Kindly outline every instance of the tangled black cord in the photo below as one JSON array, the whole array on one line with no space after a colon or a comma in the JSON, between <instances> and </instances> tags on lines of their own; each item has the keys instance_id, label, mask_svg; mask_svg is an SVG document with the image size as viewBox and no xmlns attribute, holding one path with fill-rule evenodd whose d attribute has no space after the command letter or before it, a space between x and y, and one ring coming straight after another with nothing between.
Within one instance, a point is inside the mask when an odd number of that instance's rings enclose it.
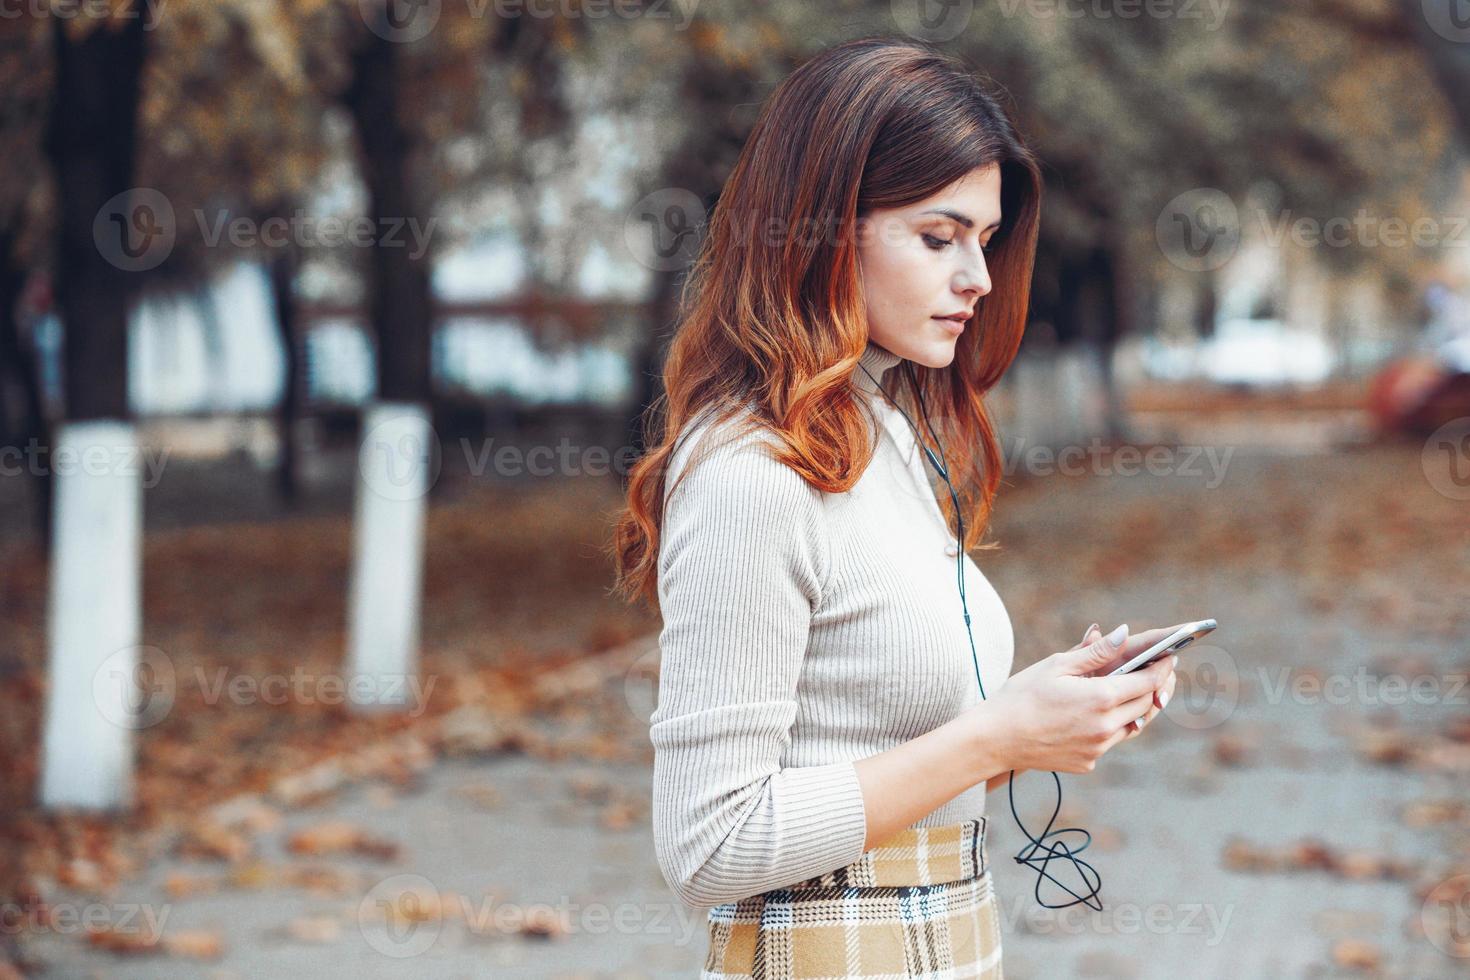
<instances>
[{"instance_id":1,"label":"tangled black cord","mask_svg":"<svg viewBox=\"0 0 1470 980\"><path fill-rule=\"evenodd\" d=\"M1080 827L1051 829L1060 813L1062 793L1060 777L1055 771L1051 771L1056 787L1056 805L1044 831L1038 838L1023 823L1016 809L1014 791L1016 772L1012 769L1008 785L1010 810L1017 825L1030 843L1013 857L1016 863L1032 868L1037 874L1035 897L1038 904L1050 909L1062 909L1083 903L1098 911L1104 910L1100 899L1101 877L1095 868L1077 856L1091 844L1091 833ZM859 364L881 394L905 419L914 433L916 443L948 489L958 524L957 583L977 682L982 700L987 700L978 662L978 656L970 627L971 617L967 607L964 577L964 552L965 529L963 512L943 458L942 445L929 420L922 392L908 360L903 365L919 404L924 424L940 453L939 459L926 444L913 420L884 390L865 365ZM1089 889L1086 894L1080 895L1047 871L1048 863L1058 859L1070 860ZM1042 879L1050 880L1073 897L1073 901L1051 905L1041 897ZM1067 834L1081 834L1084 838L1080 846L1071 849L1061 837Z\"/></svg>"}]
</instances>

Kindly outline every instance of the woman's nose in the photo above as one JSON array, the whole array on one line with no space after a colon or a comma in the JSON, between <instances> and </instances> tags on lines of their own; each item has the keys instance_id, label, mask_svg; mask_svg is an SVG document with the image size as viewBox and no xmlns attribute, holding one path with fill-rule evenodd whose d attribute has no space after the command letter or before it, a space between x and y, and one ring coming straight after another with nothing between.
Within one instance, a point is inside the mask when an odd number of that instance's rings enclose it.
<instances>
[{"instance_id":1,"label":"woman's nose","mask_svg":"<svg viewBox=\"0 0 1470 980\"><path fill-rule=\"evenodd\" d=\"M959 273L956 278L956 289L960 292L976 298L986 295L991 291L991 281L985 261L982 257L976 265L967 268Z\"/></svg>"}]
</instances>

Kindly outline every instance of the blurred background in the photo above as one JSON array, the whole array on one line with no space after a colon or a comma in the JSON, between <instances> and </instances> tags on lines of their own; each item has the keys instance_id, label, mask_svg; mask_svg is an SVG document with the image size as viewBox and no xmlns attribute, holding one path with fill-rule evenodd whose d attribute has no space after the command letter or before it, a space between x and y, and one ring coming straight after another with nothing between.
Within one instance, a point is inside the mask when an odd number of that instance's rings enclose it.
<instances>
[{"instance_id":1,"label":"blurred background","mask_svg":"<svg viewBox=\"0 0 1470 980\"><path fill-rule=\"evenodd\" d=\"M0 977L689 976L704 962L704 919L665 888L652 855L647 727L657 687L657 614L616 600L606 545L701 229L765 96L804 57L854 36L916 37L967 59L998 86L1045 166L1044 217L1026 343L993 399L1008 464L984 571L1005 599L1017 636L1016 669L1076 642L1090 622L1146 628L1214 616L1221 629L1181 657L1179 689L1161 718L1085 777L1067 776L1060 826L1087 826L1106 909L1046 910L1011 856L1027 844L1000 793L989 804L1008 977L1462 977L1470 968L1470 233L1470 10L1462 0L746 0L14 0L0 16ZM1051 815L1051 778L1021 776L1013 803L1035 833Z\"/></svg>"}]
</instances>

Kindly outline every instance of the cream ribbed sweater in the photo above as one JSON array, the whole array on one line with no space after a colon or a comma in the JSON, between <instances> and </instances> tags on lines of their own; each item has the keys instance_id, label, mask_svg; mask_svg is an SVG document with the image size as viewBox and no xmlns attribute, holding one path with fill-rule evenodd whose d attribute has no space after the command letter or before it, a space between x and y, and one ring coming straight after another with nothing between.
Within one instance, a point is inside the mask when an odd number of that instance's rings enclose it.
<instances>
[{"instance_id":1,"label":"cream ribbed sweater","mask_svg":"<svg viewBox=\"0 0 1470 980\"><path fill-rule=\"evenodd\" d=\"M666 502L658 565L661 671L649 736L654 747L653 822L657 860L670 887L688 905L704 907L730 902L826 872L860 858L865 840L864 800L853 763L937 728L980 700L956 582L955 539L947 529L908 424L859 368L852 379L884 428L873 461L848 493L825 494L764 453L765 431L730 439L702 422L687 429L672 459L665 489L672 487L696 448L704 455ZM974 638L987 695L993 697L1010 673L1014 648L1010 619L997 593L967 555L965 577ZM910 826L935 826L978 817L984 813L985 787L981 782ZM899 362L899 356L870 343L860 360L876 378Z\"/></svg>"}]
</instances>

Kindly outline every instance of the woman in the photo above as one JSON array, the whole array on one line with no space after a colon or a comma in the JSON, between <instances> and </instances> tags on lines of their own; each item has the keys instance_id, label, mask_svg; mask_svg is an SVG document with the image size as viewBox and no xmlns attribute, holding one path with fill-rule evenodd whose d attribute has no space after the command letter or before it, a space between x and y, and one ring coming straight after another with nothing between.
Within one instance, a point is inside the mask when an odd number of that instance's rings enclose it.
<instances>
[{"instance_id":1,"label":"woman","mask_svg":"<svg viewBox=\"0 0 1470 980\"><path fill-rule=\"evenodd\" d=\"M1090 676L1165 634L1087 631L1082 643L1009 677L1014 641L1004 604L966 552L979 545L1001 474L1002 456L982 399L1014 358L1023 333L1041 194L1037 165L998 104L963 66L920 44L869 38L827 50L795 71L769 98L725 187L686 287L684 317L667 356L659 435L631 474L628 506L614 540L621 590L659 605L662 666L650 737L655 749L653 819L659 868L683 902L710 909L706 976L1001 976L999 920L985 853L985 793L1026 768L1079 773L1157 714L1174 686L1170 659L1120 679ZM945 465L954 494L939 502L927 480L919 440Z\"/></svg>"}]
</instances>

